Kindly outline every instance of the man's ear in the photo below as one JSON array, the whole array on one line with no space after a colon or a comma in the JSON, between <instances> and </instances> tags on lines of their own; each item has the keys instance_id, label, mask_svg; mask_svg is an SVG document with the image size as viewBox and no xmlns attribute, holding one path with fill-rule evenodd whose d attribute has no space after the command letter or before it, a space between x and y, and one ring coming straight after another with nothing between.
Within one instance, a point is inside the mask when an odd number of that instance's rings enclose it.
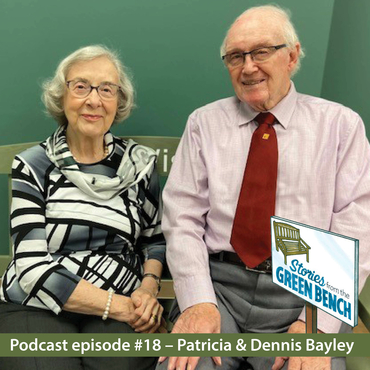
<instances>
[{"instance_id":1,"label":"man's ear","mask_svg":"<svg viewBox=\"0 0 370 370\"><path fill-rule=\"evenodd\" d=\"M297 42L293 48L289 50L289 62L288 67L290 72L294 71L295 68L298 62L301 49L301 46L299 42Z\"/></svg>"}]
</instances>

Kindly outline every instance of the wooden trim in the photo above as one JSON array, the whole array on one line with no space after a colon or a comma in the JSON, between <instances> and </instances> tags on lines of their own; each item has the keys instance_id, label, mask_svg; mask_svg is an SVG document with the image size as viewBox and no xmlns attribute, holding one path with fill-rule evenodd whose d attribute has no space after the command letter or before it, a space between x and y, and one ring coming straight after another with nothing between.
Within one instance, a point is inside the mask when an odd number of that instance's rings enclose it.
<instances>
[{"instance_id":1,"label":"wooden trim","mask_svg":"<svg viewBox=\"0 0 370 370\"><path fill-rule=\"evenodd\" d=\"M310 334L315 333L317 333L317 307L308 302L306 302L306 333Z\"/></svg>"},{"instance_id":2,"label":"wooden trim","mask_svg":"<svg viewBox=\"0 0 370 370\"><path fill-rule=\"evenodd\" d=\"M0 255L0 278L12 259L12 256L10 255Z\"/></svg>"},{"instance_id":3,"label":"wooden trim","mask_svg":"<svg viewBox=\"0 0 370 370\"><path fill-rule=\"evenodd\" d=\"M163 279L162 282L161 290L158 295L158 298L163 299L173 299L175 298L175 294L173 285L173 281L170 279Z\"/></svg>"}]
</instances>

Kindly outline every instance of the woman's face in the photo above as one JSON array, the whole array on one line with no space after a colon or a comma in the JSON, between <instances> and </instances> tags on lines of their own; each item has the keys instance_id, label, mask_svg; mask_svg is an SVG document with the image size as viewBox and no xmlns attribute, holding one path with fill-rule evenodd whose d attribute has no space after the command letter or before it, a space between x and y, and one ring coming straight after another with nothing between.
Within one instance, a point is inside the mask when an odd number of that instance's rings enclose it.
<instances>
[{"instance_id":1,"label":"woman's face","mask_svg":"<svg viewBox=\"0 0 370 370\"><path fill-rule=\"evenodd\" d=\"M103 136L110 128L114 120L116 114L118 102L118 92L113 99L106 100L100 97L96 89L92 89L89 95L83 98L74 96L67 87L63 98L64 112L68 121L68 134L71 134L78 138L85 137L96 139ZM80 80L88 83L92 86L98 86L103 83L109 83L118 85L119 81L118 73L115 67L111 61L105 57L101 57L88 61L78 62L71 67L66 77L66 81L71 81Z\"/></svg>"}]
</instances>

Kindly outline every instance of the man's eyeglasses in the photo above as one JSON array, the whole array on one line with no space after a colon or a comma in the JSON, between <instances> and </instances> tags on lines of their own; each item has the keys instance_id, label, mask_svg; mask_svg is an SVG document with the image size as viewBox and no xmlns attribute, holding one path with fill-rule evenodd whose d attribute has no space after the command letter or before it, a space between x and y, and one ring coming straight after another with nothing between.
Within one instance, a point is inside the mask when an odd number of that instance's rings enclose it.
<instances>
[{"instance_id":1,"label":"man's eyeglasses","mask_svg":"<svg viewBox=\"0 0 370 370\"><path fill-rule=\"evenodd\" d=\"M258 63L264 62L270 58L276 51L287 46L287 44L282 44L275 46L263 47L255 49L249 52L232 52L221 57L227 67L232 67L230 68L238 67L244 64L246 56L250 55L253 62Z\"/></svg>"},{"instance_id":2,"label":"man's eyeglasses","mask_svg":"<svg viewBox=\"0 0 370 370\"><path fill-rule=\"evenodd\" d=\"M78 98L85 98L90 94L93 89L97 89L96 90L101 99L106 100L112 100L116 97L117 93L120 89L120 86L112 83L106 82L102 83L98 86L92 86L89 82L82 80L76 79L78 80L72 80L65 82L72 95Z\"/></svg>"}]
</instances>

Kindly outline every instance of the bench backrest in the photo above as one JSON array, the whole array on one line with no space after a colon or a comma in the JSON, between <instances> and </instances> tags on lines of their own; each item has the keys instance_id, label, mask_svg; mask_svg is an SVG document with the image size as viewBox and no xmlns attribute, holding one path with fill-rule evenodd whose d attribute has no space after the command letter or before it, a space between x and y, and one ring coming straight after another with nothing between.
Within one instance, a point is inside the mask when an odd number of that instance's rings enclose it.
<instances>
[{"instance_id":1,"label":"bench backrest","mask_svg":"<svg viewBox=\"0 0 370 370\"><path fill-rule=\"evenodd\" d=\"M274 220L275 238L279 239L290 240L299 241L300 239L300 230L288 224L276 222Z\"/></svg>"}]
</instances>

